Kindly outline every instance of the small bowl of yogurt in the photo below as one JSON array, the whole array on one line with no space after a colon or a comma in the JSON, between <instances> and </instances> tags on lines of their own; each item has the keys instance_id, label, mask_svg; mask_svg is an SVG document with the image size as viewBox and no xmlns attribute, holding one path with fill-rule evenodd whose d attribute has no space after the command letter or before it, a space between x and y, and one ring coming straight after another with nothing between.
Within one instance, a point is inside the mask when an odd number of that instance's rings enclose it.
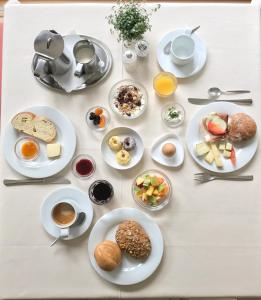
<instances>
[{"instance_id":1,"label":"small bowl of yogurt","mask_svg":"<svg viewBox=\"0 0 261 300\"><path fill-rule=\"evenodd\" d=\"M185 117L185 111L182 105L177 103L169 103L162 107L161 115L163 122L169 127L177 127L181 125L184 121Z\"/></svg>"}]
</instances>

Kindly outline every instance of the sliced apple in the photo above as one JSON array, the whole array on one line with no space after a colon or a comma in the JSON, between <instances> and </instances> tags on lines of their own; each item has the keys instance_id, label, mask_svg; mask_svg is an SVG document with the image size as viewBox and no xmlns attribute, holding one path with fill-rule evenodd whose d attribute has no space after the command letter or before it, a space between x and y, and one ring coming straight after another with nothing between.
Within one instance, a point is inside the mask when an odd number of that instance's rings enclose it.
<instances>
[{"instance_id":1,"label":"sliced apple","mask_svg":"<svg viewBox=\"0 0 261 300\"><path fill-rule=\"evenodd\" d=\"M216 135L223 135L226 133L227 129L227 123L222 119L218 116L210 116L207 120L206 125L207 129L211 134Z\"/></svg>"}]
</instances>

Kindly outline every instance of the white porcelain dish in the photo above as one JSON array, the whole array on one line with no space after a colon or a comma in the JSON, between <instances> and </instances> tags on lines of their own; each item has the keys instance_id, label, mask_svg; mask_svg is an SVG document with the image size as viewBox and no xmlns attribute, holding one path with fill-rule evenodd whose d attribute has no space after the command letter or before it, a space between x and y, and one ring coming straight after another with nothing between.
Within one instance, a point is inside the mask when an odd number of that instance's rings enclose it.
<instances>
[{"instance_id":1,"label":"white porcelain dish","mask_svg":"<svg viewBox=\"0 0 261 300\"><path fill-rule=\"evenodd\" d=\"M170 167L178 167L182 165L184 160L184 148L180 139L176 134L170 133L169 133L157 139L153 144L150 152L152 159L162 165ZM167 143L171 143L175 145L176 147L176 152L174 156L170 157L165 156L162 152L162 147Z\"/></svg>"},{"instance_id":2,"label":"white porcelain dish","mask_svg":"<svg viewBox=\"0 0 261 300\"><path fill-rule=\"evenodd\" d=\"M109 282L120 285L132 285L143 281L155 272L161 261L164 248L163 238L160 230L157 224L147 215L139 210L132 208L119 208L111 211L100 218L94 226L90 234L88 244L88 252L91 263L96 272L104 279ZM150 239L152 247L149 257L145 260L140 260L129 257L127 254L123 254L122 262L120 266L111 272L106 272L99 268L94 257L95 246L105 240L110 240L115 241L115 234L119 223L120 223L126 220L133 220L139 223L144 228Z\"/></svg>"},{"instance_id":3,"label":"white porcelain dish","mask_svg":"<svg viewBox=\"0 0 261 300\"><path fill-rule=\"evenodd\" d=\"M58 173L64 169L70 162L74 154L76 146L76 137L75 130L70 120L62 113L54 108L47 106L35 106L24 109L24 111L32 112L37 115L44 116L51 120L55 124L57 131L57 136L55 142L61 143L61 156L56 159L48 159L47 154L46 143L42 141L38 140L40 147L40 152L38 157L34 161L26 162L18 159L14 151L14 147L18 139L22 136L27 136L24 134L19 132L13 128L11 121L6 125L2 144L4 156L8 164L17 172L25 176L33 178L42 178L49 177Z\"/></svg>"},{"instance_id":4,"label":"white porcelain dish","mask_svg":"<svg viewBox=\"0 0 261 300\"><path fill-rule=\"evenodd\" d=\"M258 140L257 135L253 138L245 143L233 144L235 149L237 162L235 168L229 159L222 159L224 166L223 168L217 168L214 163L211 165L206 162L201 158L196 155L195 150L195 145L200 142L204 140L200 128L202 120L205 116L212 112L226 113L230 115L236 113L245 111L242 107L235 104L230 103L226 102L217 102L206 105L197 111L191 119L189 123L187 128L186 139L187 147L193 159L203 168L213 172L222 173L227 173L239 170L240 169L249 163L254 156L256 152L258 145Z\"/></svg>"},{"instance_id":5,"label":"white porcelain dish","mask_svg":"<svg viewBox=\"0 0 261 300\"><path fill-rule=\"evenodd\" d=\"M91 224L93 217L93 210L90 199L89 199L88 195L79 189L70 187L60 188L56 190L47 196L43 203L41 207L41 222L45 230L51 235L56 238L60 235L60 229L56 226L52 219L51 212L55 204L61 202L62 200L66 200L71 199L78 208L80 212L84 212L86 214L84 222L78 226L73 226L70 230L70 235L64 240L69 240L74 239L82 235L88 229Z\"/></svg>"},{"instance_id":6,"label":"white porcelain dish","mask_svg":"<svg viewBox=\"0 0 261 300\"><path fill-rule=\"evenodd\" d=\"M113 168L120 170L124 170L129 169L133 167L139 163L142 158L144 151L144 147L142 139L138 133L134 130L130 128L126 127L116 127L110 131L105 135L101 144L101 150L103 158L107 164ZM129 136L134 138L136 142L136 146L135 149L134 149L129 152L131 156L131 158L130 162L126 165L122 165L117 162L116 157L116 152L110 149L109 145L108 144L108 140L113 136L117 136L123 141L125 137Z\"/></svg>"},{"instance_id":7,"label":"white porcelain dish","mask_svg":"<svg viewBox=\"0 0 261 300\"><path fill-rule=\"evenodd\" d=\"M184 34L188 28L177 28L176 30L168 33L161 39L157 46L157 59L160 66L165 72L170 72L174 74L178 78L187 78L192 76L196 74L201 71L204 66L206 62L207 56L207 50L205 45L198 35L195 32L192 36L195 44L194 57L192 62L185 65L177 65L172 62L170 54L165 54L164 51L165 46L171 41L178 36Z\"/></svg>"}]
</instances>

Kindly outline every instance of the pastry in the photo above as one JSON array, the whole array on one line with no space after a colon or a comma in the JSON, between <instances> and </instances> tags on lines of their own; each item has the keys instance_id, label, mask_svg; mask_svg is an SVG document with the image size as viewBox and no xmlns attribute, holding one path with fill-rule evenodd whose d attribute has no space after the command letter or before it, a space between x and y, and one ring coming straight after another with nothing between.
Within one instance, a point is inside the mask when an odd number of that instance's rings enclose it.
<instances>
[{"instance_id":1,"label":"pastry","mask_svg":"<svg viewBox=\"0 0 261 300\"><path fill-rule=\"evenodd\" d=\"M17 114L16 114L11 121L12 126L17 130L44 141L44 142L48 143L52 142L55 138L57 133L55 124L44 116L37 116L31 112L22 112Z\"/></svg>"},{"instance_id":2,"label":"pastry","mask_svg":"<svg viewBox=\"0 0 261 300\"><path fill-rule=\"evenodd\" d=\"M94 253L94 256L99 267L104 270L107 271L111 271L113 270L120 265L121 261L121 251L119 247L115 242L108 240L106 240L96 246Z\"/></svg>"},{"instance_id":3,"label":"pastry","mask_svg":"<svg viewBox=\"0 0 261 300\"><path fill-rule=\"evenodd\" d=\"M119 151L122 147L122 144L119 137L117 136L112 136L109 140L108 142L109 146L111 149L111 150L115 151Z\"/></svg>"},{"instance_id":4,"label":"pastry","mask_svg":"<svg viewBox=\"0 0 261 300\"><path fill-rule=\"evenodd\" d=\"M135 221L130 220L126 220L120 224L116 232L116 241L120 249L136 259L140 259L148 257L151 251L151 243L149 238L147 234L141 225Z\"/></svg>"},{"instance_id":5,"label":"pastry","mask_svg":"<svg viewBox=\"0 0 261 300\"><path fill-rule=\"evenodd\" d=\"M121 151L117 152L116 157L117 162L122 165L124 165L128 164L131 159L131 157L129 153L125 150L119 150Z\"/></svg>"},{"instance_id":6,"label":"pastry","mask_svg":"<svg viewBox=\"0 0 261 300\"><path fill-rule=\"evenodd\" d=\"M237 113L231 116L230 116L228 124L229 126L228 135L229 139L233 142L239 142L247 140L255 136L257 129L256 122L248 115L244 113Z\"/></svg>"},{"instance_id":7,"label":"pastry","mask_svg":"<svg viewBox=\"0 0 261 300\"><path fill-rule=\"evenodd\" d=\"M167 144L164 144L162 148L162 152L165 156L170 157L174 156L176 152L176 146L174 144L170 143L165 143Z\"/></svg>"},{"instance_id":8,"label":"pastry","mask_svg":"<svg viewBox=\"0 0 261 300\"><path fill-rule=\"evenodd\" d=\"M135 149L136 145L136 141L135 140L133 137L126 137L123 142L123 147L126 151L130 151L134 149Z\"/></svg>"}]
</instances>

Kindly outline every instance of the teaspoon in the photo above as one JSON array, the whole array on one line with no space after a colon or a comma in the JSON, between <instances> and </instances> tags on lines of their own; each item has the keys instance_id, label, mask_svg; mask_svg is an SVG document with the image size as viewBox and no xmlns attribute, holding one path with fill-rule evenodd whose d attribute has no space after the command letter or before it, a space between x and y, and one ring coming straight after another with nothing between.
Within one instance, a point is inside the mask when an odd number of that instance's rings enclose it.
<instances>
[{"instance_id":1,"label":"teaspoon","mask_svg":"<svg viewBox=\"0 0 261 300\"><path fill-rule=\"evenodd\" d=\"M222 94L239 94L250 93L250 91L246 90L235 90L223 91L216 87L213 87L208 89L208 93L211 98L216 98L220 96Z\"/></svg>"},{"instance_id":2,"label":"teaspoon","mask_svg":"<svg viewBox=\"0 0 261 300\"><path fill-rule=\"evenodd\" d=\"M84 221L86 217L86 214L84 212L80 212L77 220L72 226L72 227L81 225ZM61 237L62 236L58 236L50 245L51 248Z\"/></svg>"},{"instance_id":3,"label":"teaspoon","mask_svg":"<svg viewBox=\"0 0 261 300\"><path fill-rule=\"evenodd\" d=\"M170 52L171 45L172 41L169 41L165 46L163 50L166 55L168 55ZM190 36L201 27L199 26L198 26L194 28L190 31L189 36Z\"/></svg>"}]
</instances>

